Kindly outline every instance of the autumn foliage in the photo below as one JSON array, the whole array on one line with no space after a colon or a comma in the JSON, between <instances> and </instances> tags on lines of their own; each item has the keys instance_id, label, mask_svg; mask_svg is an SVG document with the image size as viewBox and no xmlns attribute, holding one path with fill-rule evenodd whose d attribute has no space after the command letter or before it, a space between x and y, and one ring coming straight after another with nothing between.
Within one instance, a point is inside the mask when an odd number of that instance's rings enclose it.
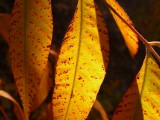
<instances>
[{"instance_id":1,"label":"autumn foliage","mask_svg":"<svg viewBox=\"0 0 160 120\"><path fill-rule=\"evenodd\" d=\"M19 102L17 102L13 97L3 90L0 90L0 96L1 96L10 100L14 103L14 112L18 120L30 120L30 114L40 106L47 97L50 92L53 93L51 100L48 104L46 110L48 114L48 120L85 120L87 117L92 107L98 110L103 120L107 120L108 118L104 108L96 98L102 83L107 72L107 68L110 60L109 59L110 52L108 30L102 14L98 5L92 0L78 0L78 2L72 19L64 37L60 50L57 50L52 43L53 31L57 31L53 27L54 19L52 16L51 0L15 0L14 6L11 15L0 14L0 35L6 40L9 45L9 58L15 82L16 87L22 103L22 109ZM160 42L147 42L135 29L132 22L125 11L123 9L115 0L109 0L103 1L108 6L115 21L123 36L126 45L132 58L134 58L138 51L139 46L138 43L138 38L146 45L146 55L142 67L129 88L124 95L121 102L120 102L115 111L112 120L160 120L160 103L159 105L160 95L160 77L159 56L154 50L152 46L159 46ZM57 66L53 69L53 63ZM4 116L7 116L4 111ZM121 17L117 16L118 13Z\"/></svg>"}]
</instances>

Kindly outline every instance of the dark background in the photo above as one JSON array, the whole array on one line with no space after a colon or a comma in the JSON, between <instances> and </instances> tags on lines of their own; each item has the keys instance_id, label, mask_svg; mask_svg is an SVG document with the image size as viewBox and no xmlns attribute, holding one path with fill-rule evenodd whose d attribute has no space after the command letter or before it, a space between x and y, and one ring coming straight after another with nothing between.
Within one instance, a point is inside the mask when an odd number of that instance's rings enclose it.
<instances>
[{"instance_id":1,"label":"dark background","mask_svg":"<svg viewBox=\"0 0 160 120\"><path fill-rule=\"evenodd\" d=\"M110 56L110 60L109 65L107 70L107 74L99 92L97 99L101 102L107 113L110 119L112 117L114 110L132 81L139 70L143 61L145 54L145 49L143 43L139 42L140 47L139 48L139 52L133 60L131 57L128 50L125 45L124 41L120 32L118 28L107 7L100 2L100 0L96 0L101 9L105 19L108 28L110 41L110 50L111 48ZM160 41L160 34L159 36L160 30L160 0L117 0L122 7L123 7L130 17L136 29L149 41ZM66 30L73 15L77 0L52 0L54 23L53 43L59 48L63 39ZM1 36L0 38L0 77L3 83L3 90L7 91L13 96L20 102L18 95L15 89L14 82L8 62L7 55L8 50L8 46L5 42ZM12 8L13 6L14 0L0 0L0 13L11 13ZM49 102L51 98L50 94L45 102L38 110L31 114L31 119L36 120L41 120L45 119L43 115L43 108L45 107L45 103ZM1 98L0 104L5 110L11 119L16 119L12 111L13 106L10 102L6 100ZM88 120L101 120L99 113L94 109L92 109L88 118ZM0 112L0 120L3 120L2 114Z\"/></svg>"}]
</instances>

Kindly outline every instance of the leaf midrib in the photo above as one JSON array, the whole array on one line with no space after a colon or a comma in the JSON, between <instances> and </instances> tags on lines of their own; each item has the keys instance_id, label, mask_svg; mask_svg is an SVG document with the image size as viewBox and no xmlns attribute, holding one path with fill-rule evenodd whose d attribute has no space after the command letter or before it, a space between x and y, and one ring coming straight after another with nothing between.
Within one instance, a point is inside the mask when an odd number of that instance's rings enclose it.
<instances>
[{"instance_id":1,"label":"leaf midrib","mask_svg":"<svg viewBox=\"0 0 160 120\"><path fill-rule=\"evenodd\" d=\"M27 22L27 13L26 13L28 8L28 4L27 0L24 0L24 72L25 70L24 74L24 88L25 86L24 91L25 95L24 102L24 108L26 108L26 110L29 109L25 106L27 106L28 98L28 93L27 95L28 91L28 84L25 84L26 80L27 81L26 77L27 79L27 72L26 67L27 63L26 65L27 61L27 56L26 51L27 53L26 49L27 51L27 44L26 39L27 41L26 37L27 31L27 24L26 26ZM29 111L25 111L27 112ZM27 115L26 117L28 117Z\"/></svg>"},{"instance_id":2,"label":"leaf midrib","mask_svg":"<svg viewBox=\"0 0 160 120\"><path fill-rule=\"evenodd\" d=\"M74 72L75 70L74 74L72 86L71 90L70 94L71 92L70 97L67 109L65 116L65 119L63 120L66 120L68 115L71 102L72 98L71 100L71 96L73 93L74 85L76 80L77 72L78 65L79 61L79 58L81 49L80 45L81 46L82 31L83 21L83 11L82 13L83 9L82 11L83 3L82 4L83 0L81 0L77 1L81 3L80 4L79 6L79 3L77 3L77 8L80 6L80 17L81 15L80 20L81 18L80 22L80 26L79 30L80 28L79 37L78 48L77 52L77 56L75 69ZM78 12L78 9L77 10Z\"/></svg>"}]
</instances>

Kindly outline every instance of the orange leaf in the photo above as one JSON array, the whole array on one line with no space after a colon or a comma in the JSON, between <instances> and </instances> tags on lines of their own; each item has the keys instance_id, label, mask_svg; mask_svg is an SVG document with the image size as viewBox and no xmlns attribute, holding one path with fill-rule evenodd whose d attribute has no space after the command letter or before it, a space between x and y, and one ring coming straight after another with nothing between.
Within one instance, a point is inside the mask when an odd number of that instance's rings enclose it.
<instances>
[{"instance_id":1,"label":"orange leaf","mask_svg":"<svg viewBox=\"0 0 160 120\"><path fill-rule=\"evenodd\" d=\"M18 89L24 110L26 118L28 120L31 108L38 90L45 71L46 69L48 58L49 51L52 37L52 23L51 4L50 0L45 0L41 1L37 0L15 0L15 1L13 9L11 16L10 27L10 40L9 42L10 46L11 62L13 74L16 82L16 85Z\"/></svg>"},{"instance_id":2,"label":"orange leaf","mask_svg":"<svg viewBox=\"0 0 160 120\"><path fill-rule=\"evenodd\" d=\"M141 69L137 75L135 79L121 101L116 110L113 117L113 120L159 120L160 118L160 109L159 111L160 105L160 101L159 103L160 97L160 68L152 56L149 52L146 56Z\"/></svg>"},{"instance_id":3,"label":"orange leaf","mask_svg":"<svg viewBox=\"0 0 160 120\"><path fill-rule=\"evenodd\" d=\"M138 39L136 34L122 21L115 13L110 10L113 16L113 17L115 20L124 38L126 44L129 50L132 57L133 59L134 57L138 51ZM120 15L132 25L133 25L132 22L125 11L123 9L117 2L118 1L112 0L106 0L108 4L110 4Z\"/></svg>"},{"instance_id":4,"label":"orange leaf","mask_svg":"<svg viewBox=\"0 0 160 120\"><path fill-rule=\"evenodd\" d=\"M64 38L60 52L59 58L57 62L55 80L56 85L55 85L53 97L52 101L53 105L54 120L81 120L86 119L91 108L95 100L101 84L104 78L105 74L105 69L107 66L109 53L108 36L107 30L102 16L96 9L95 11L95 5L93 0L79 0L75 13L68 30Z\"/></svg>"},{"instance_id":5,"label":"orange leaf","mask_svg":"<svg viewBox=\"0 0 160 120\"><path fill-rule=\"evenodd\" d=\"M48 102L47 108L46 112L47 110L47 120L54 120L53 117L52 104L52 102L50 102L49 104Z\"/></svg>"},{"instance_id":6,"label":"orange leaf","mask_svg":"<svg viewBox=\"0 0 160 120\"><path fill-rule=\"evenodd\" d=\"M9 34L9 30L8 32L9 26L10 14L8 14L0 13L0 34L7 42L8 44Z\"/></svg>"},{"instance_id":7,"label":"orange leaf","mask_svg":"<svg viewBox=\"0 0 160 120\"><path fill-rule=\"evenodd\" d=\"M31 108L31 111L33 111L39 107L41 105L48 95L49 92L53 84L53 79L52 81L51 75L53 71L51 70L51 66L49 62L48 61L47 67L44 73L44 76L42 77L44 77L41 81L38 91L37 95L33 104Z\"/></svg>"}]
</instances>

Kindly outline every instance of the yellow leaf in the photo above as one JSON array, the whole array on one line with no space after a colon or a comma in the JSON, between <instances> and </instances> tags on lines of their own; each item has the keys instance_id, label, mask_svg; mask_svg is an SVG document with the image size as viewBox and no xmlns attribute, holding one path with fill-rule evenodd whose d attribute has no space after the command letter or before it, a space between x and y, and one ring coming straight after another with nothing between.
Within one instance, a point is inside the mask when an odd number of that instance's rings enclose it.
<instances>
[{"instance_id":1,"label":"yellow leaf","mask_svg":"<svg viewBox=\"0 0 160 120\"><path fill-rule=\"evenodd\" d=\"M20 117L21 119L22 120L25 120L24 112L22 110L20 106L16 100L10 95L6 92L2 90L0 90L0 96L1 96L13 102L14 103L14 107L16 110L18 114L15 115L19 115L18 116L18 120L21 120L19 119Z\"/></svg>"},{"instance_id":2,"label":"yellow leaf","mask_svg":"<svg viewBox=\"0 0 160 120\"><path fill-rule=\"evenodd\" d=\"M104 78L105 74L105 68L107 67L109 52L108 38L108 34L102 16L97 10L97 14L95 10L95 5L93 0L79 0L75 13L68 30L64 38L60 52L60 53L56 68L55 83L56 84L54 89L53 100L52 98L53 108L54 120L82 120L86 119L95 100L101 84Z\"/></svg>"},{"instance_id":3,"label":"yellow leaf","mask_svg":"<svg viewBox=\"0 0 160 120\"><path fill-rule=\"evenodd\" d=\"M31 111L34 111L35 110L41 105L48 95L48 94L51 89L52 86L53 88L54 83L54 79L53 75L54 71L53 65L54 67L56 62L57 62L58 56L58 52L55 45L53 44L52 43L50 50L49 59L46 70L45 70L44 74L43 78L44 77L41 81L37 95L33 104L31 108ZM51 63L50 61L52 61L52 65Z\"/></svg>"},{"instance_id":4,"label":"yellow leaf","mask_svg":"<svg viewBox=\"0 0 160 120\"><path fill-rule=\"evenodd\" d=\"M160 105L160 68L152 56L151 53L148 53L144 61L141 69L137 75L135 79L121 101L116 110L113 117L113 120L160 120L160 109L159 111Z\"/></svg>"},{"instance_id":5,"label":"yellow leaf","mask_svg":"<svg viewBox=\"0 0 160 120\"><path fill-rule=\"evenodd\" d=\"M133 59L134 57L138 51L138 40L136 34L122 21L115 13L111 11L112 14L123 36L126 44L129 50L132 57ZM117 2L116 0L106 0L120 15L132 25L133 25L132 22L127 14L123 9Z\"/></svg>"},{"instance_id":6,"label":"yellow leaf","mask_svg":"<svg viewBox=\"0 0 160 120\"><path fill-rule=\"evenodd\" d=\"M10 27L9 32L10 30L10 39L9 37L10 51L12 69L17 88L21 98L25 114L27 120L29 119L30 110L33 103L36 95L39 88L40 83L47 65L49 51L52 37L52 23L51 4L50 0L45 0L41 1L37 0L15 0L14 7L11 16Z\"/></svg>"},{"instance_id":7,"label":"yellow leaf","mask_svg":"<svg viewBox=\"0 0 160 120\"><path fill-rule=\"evenodd\" d=\"M9 30L8 32L9 26L10 14L8 14L0 13L0 34L7 42L8 44L9 34Z\"/></svg>"},{"instance_id":8,"label":"yellow leaf","mask_svg":"<svg viewBox=\"0 0 160 120\"><path fill-rule=\"evenodd\" d=\"M51 75L53 71L51 70L51 66L49 62L48 61L47 67L44 73L43 79L41 81L37 94L33 104L31 108L31 111L33 111L37 109L44 101L48 95L49 92L53 84L53 78L52 80Z\"/></svg>"}]
</instances>

